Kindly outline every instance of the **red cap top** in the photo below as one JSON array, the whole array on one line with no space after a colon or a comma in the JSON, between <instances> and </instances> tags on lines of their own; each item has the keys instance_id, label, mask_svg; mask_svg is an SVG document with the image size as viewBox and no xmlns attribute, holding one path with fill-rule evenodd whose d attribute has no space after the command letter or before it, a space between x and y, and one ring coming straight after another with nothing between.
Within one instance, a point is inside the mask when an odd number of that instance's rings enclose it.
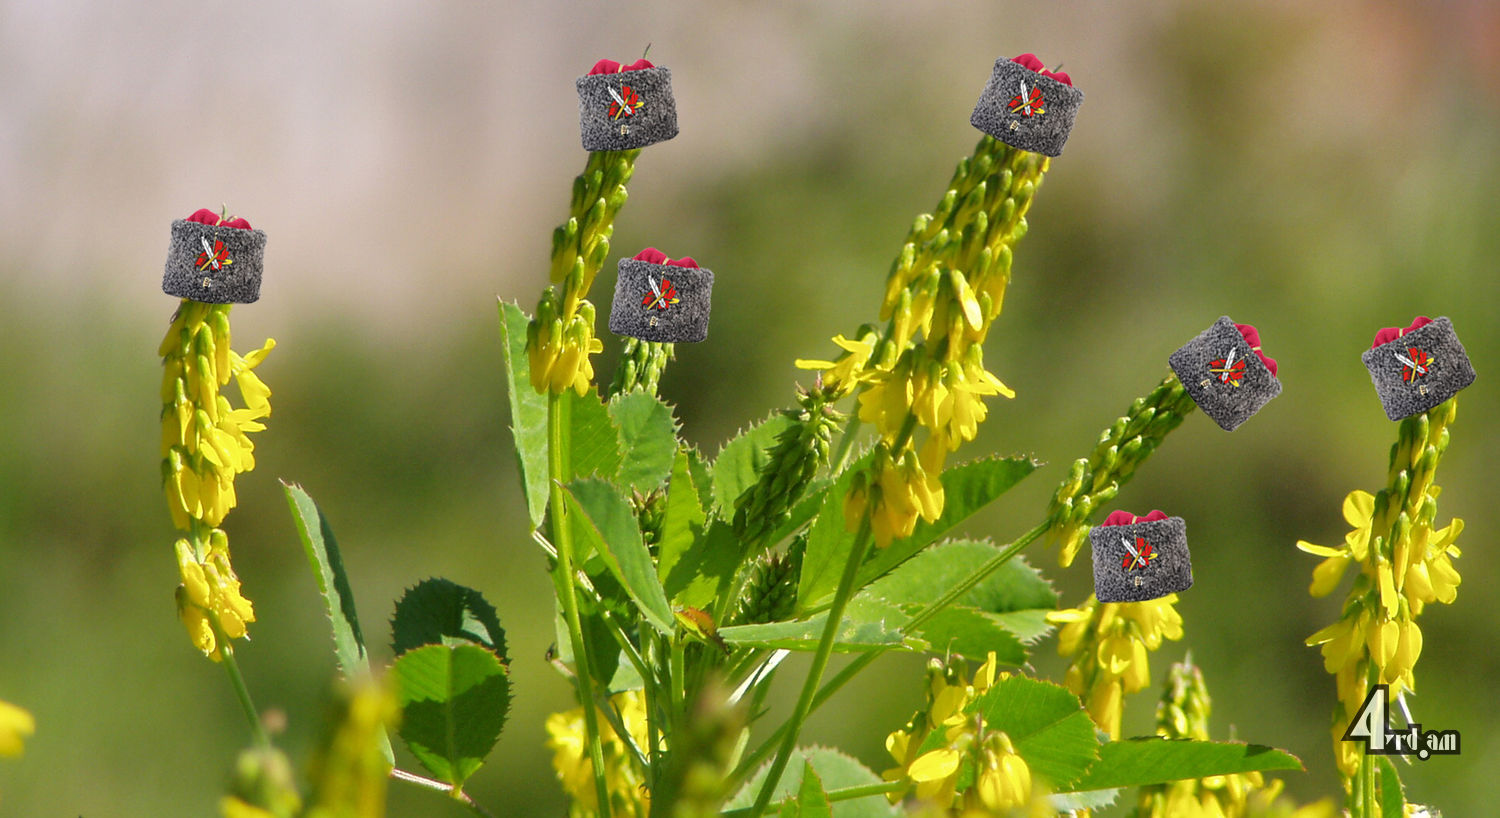
<instances>
[{"instance_id":1,"label":"red cap top","mask_svg":"<svg viewBox=\"0 0 1500 818\"><path fill-rule=\"evenodd\" d=\"M665 254L653 247L648 247L634 256L634 260L643 260L651 263L685 267L697 268L700 266L690 257L685 257L675 260L668 258Z\"/></svg>"},{"instance_id":2,"label":"red cap top","mask_svg":"<svg viewBox=\"0 0 1500 818\"><path fill-rule=\"evenodd\" d=\"M1278 370L1277 362L1263 353L1261 349L1261 341L1257 330L1252 324L1234 324L1245 340L1270 371L1274 377Z\"/></svg>"},{"instance_id":3,"label":"red cap top","mask_svg":"<svg viewBox=\"0 0 1500 818\"><path fill-rule=\"evenodd\" d=\"M1041 60L1031 53L1025 53L1010 60L1033 71L1038 72L1055 80L1071 86L1073 85L1068 74L1063 72L1052 72L1046 70Z\"/></svg>"},{"instance_id":4,"label":"red cap top","mask_svg":"<svg viewBox=\"0 0 1500 818\"><path fill-rule=\"evenodd\" d=\"M1155 521L1168 519L1168 515L1159 510L1153 510L1143 517L1138 517L1127 511L1121 510L1115 510L1100 525L1111 526L1129 525L1136 522Z\"/></svg>"},{"instance_id":5,"label":"red cap top","mask_svg":"<svg viewBox=\"0 0 1500 818\"><path fill-rule=\"evenodd\" d=\"M1394 327L1383 328L1377 333L1371 347L1372 349L1386 343L1401 337L1405 334L1413 331L1432 322L1432 319L1419 315L1408 328L1403 329Z\"/></svg>"},{"instance_id":6,"label":"red cap top","mask_svg":"<svg viewBox=\"0 0 1500 818\"><path fill-rule=\"evenodd\" d=\"M185 219L187 221L205 224L213 226L223 226L247 230L251 229L250 223L242 218L234 218L226 220L212 211L205 208L198 210Z\"/></svg>"},{"instance_id":7,"label":"red cap top","mask_svg":"<svg viewBox=\"0 0 1500 818\"><path fill-rule=\"evenodd\" d=\"M600 59L587 74L591 75L615 73L655 68L654 64L643 58L629 65L625 65L609 59Z\"/></svg>"}]
</instances>

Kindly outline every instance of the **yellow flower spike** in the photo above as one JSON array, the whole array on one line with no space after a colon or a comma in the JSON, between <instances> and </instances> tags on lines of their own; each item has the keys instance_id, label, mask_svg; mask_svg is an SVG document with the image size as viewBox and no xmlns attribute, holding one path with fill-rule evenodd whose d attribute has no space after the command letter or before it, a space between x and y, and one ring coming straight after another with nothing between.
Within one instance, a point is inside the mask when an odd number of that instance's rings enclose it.
<instances>
[{"instance_id":1,"label":"yellow flower spike","mask_svg":"<svg viewBox=\"0 0 1500 818\"><path fill-rule=\"evenodd\" d=\"M34 716L27 710L0 699L0 757L19 757L24 749L24 740L35 734L36 725Z\"/></svg>"}]
</instances>

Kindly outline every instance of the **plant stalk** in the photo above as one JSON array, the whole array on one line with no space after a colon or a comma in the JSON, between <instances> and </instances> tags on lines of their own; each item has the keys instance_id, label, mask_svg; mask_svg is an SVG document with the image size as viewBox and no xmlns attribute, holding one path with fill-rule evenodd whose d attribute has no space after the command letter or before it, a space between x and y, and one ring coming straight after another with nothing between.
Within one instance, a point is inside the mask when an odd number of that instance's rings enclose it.
<instances>
[{"instance_id":1,"label":"plant stalk","mask_svg":"<svg viewBox=\"0 0 1500 818\"><path fill-rule=\"evenodd\" d=\"M810 712L840 628L843 615L853 594L859 569L863 562L871 540L869 515L865 514L853 544L810 669L779 749L750 813L750 818L760 818L765 812L777 784L789 761L802 727Z\"/></svg>"},{"instance_id":2,"label":"plant stalk","mask_svg":"<svg viewBox=\"0 0 1500 818\"><path fill-rule=\"evenodd\" d=\"M250 724L253 737L257 745L267 749L271 746L271 742L249 693L248 688L238 667L230 641L218 626L217 622L213 622L215 636L219 641L221 662L227 673L238 700Z\"/></svg>"},{"instance_id":3,"label":"plant stalk","mask_svg":"<svg viewBox=\"0 0 1500 818\"><path fill-rule=\"evenodd\" d=\"M548 394L549 461L552 478L550 488L550 513L557 556L554 578L572 648L579 701L582 705L589 752L601 818L610 818L611 812L595 698L593 681L586 645L583 636L575 586L572 541L563 493L563 483L567 478L563 426L565 409L560 394Z\"/></svg>"}]
</instances>

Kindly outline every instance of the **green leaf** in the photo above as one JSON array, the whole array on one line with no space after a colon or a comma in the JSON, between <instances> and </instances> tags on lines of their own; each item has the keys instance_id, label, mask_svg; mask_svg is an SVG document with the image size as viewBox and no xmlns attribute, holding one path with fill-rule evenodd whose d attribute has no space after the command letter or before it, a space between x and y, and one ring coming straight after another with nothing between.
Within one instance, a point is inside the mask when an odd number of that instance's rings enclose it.
<instances>
[{"instance_id":1,"label":"green leaf","mask_svg":"<svg viewBox=\"0 0 1500 818\"><path fill-rule=\"evenodd\" d=\"M598 553L610 571L622 585L648 621L664 634L674 634L672 613L649 552L642 539L637 520L628 502L615 486L598 479L573 480L565 489L564 494L575 537L575 553L580 556L588 554L591 549Z\"/></svg>"},{"instance_id":2,"label":"green leaf","mask_svg":"<svg viewBox=\"0 0 1500 818\"><path fill-rule=\"evenodd\" d=\"M571 479L595 476L608 480L615 480L621 468L619 435L606 407L595 392L591 391L581 396L569 391L564 393L561 401L568 415L568 449L571 460L571 468L567 473Z\"/></svg>"},{"instance_id":3,"label":"green leaf","mask_svg":"<svg viewBox=\"0 0 1500 818\"><path fill-rule=\"evenodd\" d=\"M728 512L733 509L735 500L750 486L757 481L759 469L769 461L769 450L775 445L777 435L792 425L792 420L778 412L756 425L744 431L724 445L712 466L713 500L722 517L733 516Z\"/></svg>"},{"instance_id":4,"label":"green leaf","mask_svg":"<svg viewBox=\"0 0 1500 818\"><path fill-rule=\"evenodd\" d=\"M1004 627L994 615L968 607L950 607L939 612L917 629L916 635L928 645L928 650L936 654L953 654L984 661L988 653L995 652L998 663L1017 667L1027 664L1028 652L1019 639Z\"/></svg>"},{"instance_id":5,"label":"green leaf","mask_svg":"<svg viewBox=\"0 0 1500 818\"><path fill-rule=\"evenodd\" d=\"M985 693L965 708L966 712L982 714L989 729L1005 732L1033 772L1045 779L1057 790L1090 790L1121 786L1113 783L1093 783L1089 786L1069 787L1065 786L1081 777L1099 755L1099 745L1093 724L1073 693L1055 684L1017 675L998 681Z\"/></svg>"},{"instance_id":6,"label":"green leaf","mask_svg":"<svg viewBox=\"0 0 1500 818\"><path fill-rule=\"evenodd\" d=\"M429 772L459 789L491 751L504 725L510 702L510 686L506 668L497 655L479 645L465 644L456 646L431 645L410 650L398 657L391 670L402 711L400 734L409 749Z\"/></svg>"},{"instance_id":7,"label":"green leaf","mask_svg":"<svg viewBox=\"0 0 1500 818\"><path fill-rule=\"evenodd\" d=\"M504 630L500 627L495 609L484 598L480 592L445 579L430 578L407 590L397 605L392 624L393 637L392 650L398 656L410 650L427 645L438 644L453 646L476 644L493 651L503 662L508 661Z\"/></svg>"},{"instance_id":8,"label":"green leaf","mask_svg":"<svg viewBox=\"0 0 1500 818\"><path fill-rule=\"evenodd\" d=\"M608 411L618 432L619 451L622 455L616 481L622 486L646 493L658 487L671 473L677 448L677 427L670 408L652 395L643 391L633 391L616 397L609 403Z\"/></svg>"},{"instance_id":9,"label":"green leaf","mask_svg":"<svg viewBox=\"0 0 1500 818\"><path fill-rule=\"evenodd\" d=\"M501 301L499 307L501 333L511 413L511 426L522 485L533 529L540 524L544 516L549 494L547 408L547 398L533 389L529 379L529 358L526 352L528 317L516 304Z\"/></svg>"},{"instance_id":10,"label":"green leaf","mask_svg":"<svg viewBox=\"0 0 1500 818\"><path fill-rule=\"evenodd\" d=\"M368 657L357 615L353 596L337 543L330 526L319 508L301 486L282 482L300 539L308 558L331 624L336 659L343 677L350 679L369 672ZM388 737L381 731L382 753L388 763L394 764L394 757Z\"/></svg>"},{"instance_id":11,"label":"green leaf","mask_svg":"<svg viewBox=\"0 0 1500 818\"><path fill-rule=\"evenodd\" d=\"M1167 739L1153 736L1106 743L1101 749L1099 761L1077 780L1059 787L1060 791L1079 791L1158 784L1170 781L1257 771L1286 770L1303 770L1301 762L1289 753L1271 747L1233 742L1215 742Z\"/></svg>"},{"instance_id":12,"label":"green leaf","mask_svg":"<svg viewBox=\"0 0 1500 818\"><path fill-rule=\"evenodd\" d=\"M984 458L946 470L941 477L945 499L943 512L936 521L930 523L919 519L911 536L891 543L889 547L878 551L861 567L856 587L861 587L882 576L949 532L968 517L1003 494L1037 468L1037 462L1025 457Z\"/></svg>"},{"instance_id":13,"label":"green leaf","mask_svg":"<svg viewBox=\"0 0 1500 818\"><path fill-rule=\"evenodd\" d=\"M827 621L826 612L801 621L732 626L719 629L719 635L728 643L735 646L804 651L816 650ZM900 631L880 617L878 612L851 602L849 613L842 621L833 649L837 652L858 652L915 646L904 639ZM892 606L887 608L892 619L905 620L900 611Z\"/></svg>"},{"instance_id":14,"label":"green leaf","mask_svg":"<svg viewBox=\"0 0 1500 818\"><path fill-rule=\"evenodd\" d=\"M721 594L727 593L726 588L740 560L741 546L729 523L712 518L701 536L697 536L690 545L671 566L663 582L666 591L675 605L706 609L710 609Z\"/></svg>"},{"instance_id":15,"label":"green leaf","mask_svg":"<svg viewBox=\"0 0 1500 818\"><path fill-rule=\"evenodd\" d=\"M780 818L832 818L832 808L819 776L810 763L805 762L797 797L783 802L779 814Z\"/></svg>"},{"instance_id":16,"label":"green leaf","mask_svg":"<svg viewBox=\"0 0 1500 818\"><path fill-rule=\"evenodd\" d=\"M1112 805L1118 798L1122 790L1118 788L1102 790L1094 790L1071 793L1060 793L1049 795L1048 801L1051 808L1060 813L1070 813L1085 810L1098 810Z\"/></svg>"},{"instance_id":17,"label":"green leaf","mask_svg":"<svg viewBox=\"0 0 1500 818\"><path fill-rule=\"evenodd\" d=\"M689 470L697 495L706 510L712 502L713 493L712 486L712 475L710 466L696 446L684 447L688 457Z\"/></svg>"},{"instance_id":18,"label":"green leaf","mask_svg":"<svg viewBox=\"0 0 1500 818\"><path fill-rule=\"evenodd\" d=\"M368 670L367 654L356 611L352 593L337 544L328 522L309 495L298 485L282 482L300 539L301 539L332 626L335 654L341 672L346 679Z\"/></svg>"},{"instance_id":19,"label":"green leaf","mask_svg":"<svg viewBox=\"0 0 1500 818\"><path fill-rule=\"evenodd\" d=\"M959 540L942 543L920 553L865 589L865 593L902 604L925 605L937 600L1003 550L988 541ZM993 613L1038 609L1056 610L1059 596L1049 582L1018 554L954 603Z\"/></svg>"},{"instance_id":20,"label":"green leaf","mask_svg":"<svg viewBox=\"0 0 1500 818\"><path fill-rule=\"evenodd\" d=\"M882 783L880 776L851 757L831 748L817 747L809 748L799 747L794 751L781 779L773 789L772 804L797 797L802 792L802 778L808 765L817 772L825 792ZM900 814L882 794L832 803L832 815L836 818L891 818ZM766 763L735 795L725 806L725 810L742 810L752 806L766 776L770 762Z\"/></svg>"},{"instance_id":21,"label":"green leaf","mask_svg":"<svg viewBox=\"0 0 1500 818\"><path fill-rule=\"evenodd\" d=\"M1366 756L1376 764L1377 785L1382 815L1395 816L1404 816L1405 799L1404 791L1396 768L1388 756L1384 755Z\"/></svg>"},{"instance_id":22,"label":"green leaf","mask_svg":"<svg viewBox=\"0 0 1500 818\"><path fill-rule=\"evenodd\" d=\"M805 611L828 600L836 590L840 576L853 544L854 534L845 529L843 505L856 470L849 469L842 473L824 497L821 506L809 532L799 582L797 611Z\"/></svg>"},{"instance_id":23,"label":"green leaf","mask_svg":"<svg viewBox=\"0 0 1500 818\"><path fill-rule=\"evenodd\" d=\"M892 542L887 548L878 550L861 567L855 588L861 588L890 571L948 532L980 508L992 501L1033 471L1037 464L1026 457L983 459L949 469L941 477L945 492L944 511L933 524L919 520L911 537ZM834 592L855 536L844 527L842 505L856 468L844 471L827 495L810 532L798 596L799 610L809 610L827 602Z\"/></svg>"},{"instance_id":24,"label":"green leaf","mask_svg":"<svg viewBox=\"0 0 1500 818\"><path fill-rule=\"evenodd\" d=\"M691 473L691 460L687 450L678 450L669 479L657 559L659 576L670 592L672 585L668 580L675 566L703 535L707 517Z\"/></svg>"},{"instance_id":25,"label":"green leaf","mask_svg":"<svg viewBox=\"0 0 1500 818\"><path fill-rule=\"evenodd\" d=\"M1056 609L1058 597L1051 585L1017 555L945 610L920 627L918 633L934 652L954 653L982 660L989 651L996 652L998 661L1012 665L1024 665L1028 655L1023 645L1050 631L1044 615ZM910 615L942 597L945 593L1002 551L999 547L984 541L945 542L924 551L865 588L858 598L879 598L900 606Z\"/></svg>"}]
</instances>

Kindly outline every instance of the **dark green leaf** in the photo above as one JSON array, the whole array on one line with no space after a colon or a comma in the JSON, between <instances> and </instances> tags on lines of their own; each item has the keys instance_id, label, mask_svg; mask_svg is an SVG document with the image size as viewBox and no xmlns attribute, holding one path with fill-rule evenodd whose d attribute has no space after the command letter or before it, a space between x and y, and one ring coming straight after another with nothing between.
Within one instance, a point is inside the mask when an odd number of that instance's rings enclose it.
<instances>
[{"instance_id":1,"label":"dark green leaf","mask_svg":"<svg viewBox=\"0 0 1500 818\"><path fill-rule=\"evenodd\" d=\"M903 604L925 605L937 600L1003 550L986 541L953 541L940 544L919 554L865 589L865 593ZM993 613L1035 609L1056 610L1058 602L1056 590L1018 554L954 603Z\"/></svg>"},{"instance_id":2,"label":"dark green leaf","mask_svg":"<svg viewBox=\"0 0 1500 818\"><path fill-rule=\"evenodd\" d=\"M882 783L880 776L851 757L830 747L796 748L780 780L773 789L772 804L794 798L801 792L803 772L808 763L818 774L825 792ZM882 794L832 803L833 818L892 818L900 813ZM739 791L725 806L726 810L744 809L752 806L765 778L770 761L766 763Z\"/></svg>"},{"instance_id":3,"label":"dark green leaf","mask_svg":"<svg viewBox=\"0 0 1500 818\"><path fill-rule=\"evenodd\" d=\"M911 537L892 542L889 547L878 551L861 567L857 587L861 587L878 578L948 533L971 515L1000 496L1036 469L1038 463L1026 457L983 458L946 470L941 477L945 499L943 512L934 523L919 519Z\"/></svg>"},{"instance_id":4,"label":"dark green leaf","mask_svg":"<svg viewBox=\"0 0 1500 818\"><path fill-rule=\"evenodd\" d=\"M953 654L983 661L989 652L994 652L1000 664L1020 667L1028 661L1027 651L1018 638L1004 627L995 615L967 607L950 607L938 613L918 628L916 635L929 646L928 650L936 654Z\"/></svg>"},{"instance_id":5,"label":"dark green leaf","mask_svg":"<svg viewBox=\"0 0 1500 818\"><path fill-rule=\"evenodd\" d=\"M413 754L436 777L460 789L465 781L481 765L503 729L510 702L510 688L506 667L494 653L477 645L465 644L456 646L432 645L413 649L399 656L391 670L402 711L400 734Z\"/></svg>"},{"instance_id":6,"label":"dark green leaf","mask_svg":"<svg viewBox=\"0 0 1500 818\"><path fill-rule=\"evenodd\" d=\"M676 425L670 408L652 395L643 391L633 391L616 397L609 402L608 411L618 431L619 450L622 455L617 481L622 486L646 493L659 487L672 470L674 458L677 451Z\"/></svg>"},{"instance_id":7,"label":"dark green leaf","mask_svg":"<svg viewBox=\"0 0 1500 818\"><path fill-rule=\"evenodd\" d=\"M529 358L526 352L528 317L516 304L501 302L499 306L502 347L507 374L507 385L511 410L511 424L522 485L532 526L537 527L543 519L549 495L549 472L547 448L547 398L533 389L529 379Z\"/></svg>"},{"instance_id":8,"label":"dark green leaf","mask_svg":"<svg viewBox=\"0 0 1500 818\"><path fill-rule=\"evenodd\" d=\"M748 487L756 482L758 470L769 460L769 450L776 444L776 436L792 424L791 419L780 413L775 413L765 420L736 436L722 448L712 467L713 501L723 518L731 517L735 501Z\"/></svg>"},{"instance_id":9,"label":"dark green leaf","mask_svg":"<svg viewBox=\"0 0 1500 818\"><path fill-rule=\"evenodd\" d=\"M593 549L602 557L609 570L624 587L647 620L668 636L674 632L672 613L647 547L643 542L636 517L628 502L616 487L602 480L584 479L571 482L564 491L575 539L575 554L584 555Z\"/></svg>"},{"instance_id":10,"label":"dark green leaf","mask_svg":"<svg viewBox=\"0 0 1500 818\"><path fill-rule=\"evenodd\" d=\"M696 446L684 448L688 456L689 472L696 490L696 494L706 511L711 505L713 500L712 475L710 465Z\"/></svg>"},{"instance_id":11,"label":"dark green leaf","mask_svg":"<svg viewBox=\"0 0 1500 818\"><path fill-rule=\"evenodd\" d=\"M426 579L408 590L397 604L392 624L393 636L392 650L397 655L425 645L438 644L453 646L464 644L477 644L491 650L503 661L508 661L505 635L494 609L479 592L444 579Z\"/></svg>"},{"instance_id":12,"label":"dark green leaf","mask_svg":"<svg viewBox=\"0 0 1500 818\"><path fill-rule=\"evenodd\" d=\"M1078 697L1061 686L1017 675L999 681L966 708L966 712L982 714L990 730L1004 731L1033 772L1049 782L1056 790L1101 789L1122 785L1111 783L1096 783L1086 787L1065 787L1085 773L1099 756L1099 745L1093 724L1080 705Z\"/></svg>"},{"instance_id":13,"label":"dark green leaf","mask_svg":"<svg viewBox=\"0 0 1500 818\"><path fill-rule=\"evenodd\" d=\"M1147 737L1110 742L1101 747L1099 761L1070 786L1059 786L1060 791L1078 791L1157 784L1169 781L1257 771L1286 770L1303 770L1301 762L1289 753L1271 747L1233 742L1211 742Z\"/></svg>"},{"instance_id":14,"label":"dark green leaf","mask_svg":"<svg viewBox=\"0 0 1500 818\"><path fill-rule=\"evenodd\" d=\"M615 480L621 467L619 435L609 413L597 394L591 390L581 396L569 391L564 393L561 401L568 415L568 449L571 459L570 479L595 476L608 480Z\"/></svg>"},{"instance_id":15,"label":"dark green leaf","mask_svg":"<svg viewBox=\"0 0 1500 818\"><path fill-rule=\"evenodd\" d=\"M1119 788L1086 791L1080 792L1051 794L1048 799L1050 807L1060 813L1068 813L1085 810L1098 810L1112 805L1118 798L1121 792Z\"/></svg>"}]
</instances>

